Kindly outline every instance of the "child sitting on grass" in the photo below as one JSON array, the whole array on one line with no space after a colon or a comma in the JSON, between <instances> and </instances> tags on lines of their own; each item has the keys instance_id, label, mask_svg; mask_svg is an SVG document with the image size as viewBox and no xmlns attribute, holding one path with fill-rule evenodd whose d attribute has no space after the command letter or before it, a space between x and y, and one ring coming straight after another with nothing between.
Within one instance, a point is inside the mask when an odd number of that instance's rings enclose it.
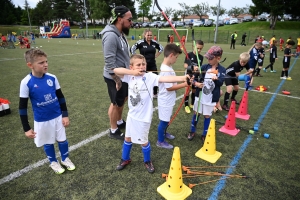
<instances>
[{"instance_id":1,"label":"child sitting on grass","mask_svg":"<svg viewBox=\"0 0 300 200\"><path fill-rule=\"evenodd\" d=\"M152 162L150 157L151 153L151 147L148 138L151 122L153 114L153 87L158 85L161 82L169 82L186 81L186 76L160 76L153 73L146 73L146 62L145 57L139 54L135 54L131 56L130 63L130 69L122 68L115 68L114 72L117 76L121 77L122 81L128 83L128 105L129 109L126 122L127 123L126 127L125 138L123 145L122 151L122 155L120 163L116 169L121 170L125 168L131 162L130 153L132 147L132 143L139 144L142 146L142 152L144 156L144 164L146 168L149 173L153 173L155 170Z\"/></svg>"}]
</instances>

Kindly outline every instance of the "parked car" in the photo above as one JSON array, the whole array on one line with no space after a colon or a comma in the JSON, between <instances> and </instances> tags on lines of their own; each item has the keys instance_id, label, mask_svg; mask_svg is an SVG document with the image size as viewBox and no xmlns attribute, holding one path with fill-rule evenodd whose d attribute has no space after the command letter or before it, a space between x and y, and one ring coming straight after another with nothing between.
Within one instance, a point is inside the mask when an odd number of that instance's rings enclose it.
<instances>
[{"instance_id":1,"label":"parked car","mask_svg":"<svg viewBox=\"0 0 300 200\"><path fill-rule=\"evenodd\" d=\"M189 21L185 21L187 22L184 22L184 26L187 27L193 27L193 22Z\"/></svg>"},{"instance_id":2,"label":"parked car","mask_svg":"<svg viewBox=\"0 0 300 200\"><path fill-rule=\"evenodd\" d=\"M219 20L218 25L219 26L224 26L224 24L223 20ZM216 27L216 21L213 22Z\"/></svg>"},{"instance_id":3,"label":"parked car","mask_svg":"<svg viewBox=\"0 0 300 200\"><path fill-rule=\"evenodd\" d=\"M168 21L167 21L161 25L164 27L170 27L170 25ZM171 22L174 27L175 25L175 24L172 20Z\"/></svg>"},{"instance_id":4,"label":"parked car","mask_svg":"<svg viewBox=\"0 0 300 200\"><path fill-rule=\"evenodd\" d=\"M213 24L212 20L209 20L205 21L205 22L203 26L208 27L213 25Z\"/></svg>"},{"instance_id":5,"label":"parked car","mask_svg":"<svg viewBox=\"0 0 300 200\"><path fill-rule=\"evenodd\" d=\"M159 21L155 21L153 22L148 26L150 27L154 27L158 28L162 27L162 23Z\"/></svg>"},{"instance_id":6,"label":"parked car","mask_svg":"<svg viewBox=\"0 0 300 200\"><path fill-rule=\"evenodd\" d=\"M203 26L203 22L201 21L194 21L193 24L194 27L198 27Z\"/></svg>"},{"instance_id":7,"label":"parked car","mask_svg":"<svg viewBox=\"0 0 300 200\"><path fill-rule=\"evenodd\" d=\"M143 28L149 27L150 23L148 22L144 22L142 25Z\"/></svg>"},{"instance_id":8,"label":"parked car","mask_svg":"<svg viewBox=\"0 0 300 200\"><path fill-rule=\"evenodd\" d=\"M249 22L253 20L254 19L250 16L244 16L243 21L244 22Z\"/></svg>"},{"instance_id":9,"label":"parked car","mask_svg":"<svg viewBox=\"0 0 300 200\"><path fill-rule=\"evenodd\" d=\"M179 21L175 21L175 23L174 21L175 27L183 27L184 25L184 23Z\"/></svg>"},{"instance_id":10,"label":"parked car","mask_svg":"<svg viewBox=\"0 0 300 200\"><path fill-rule=\"evenodd\" d=\"M267 19L266 15L259 15L257 18L258 21L266 21Z\"/></svg>"},{"instance_id":11,"label":"parked car","mask_svg":"<svg viewBox=\"0 0 300 200\"><path fill-rule=\"evenodd\" d=\"M236 18L231 18L229 23L232 24L238 24L238 19Z\"/></svg>"}]
</instances>

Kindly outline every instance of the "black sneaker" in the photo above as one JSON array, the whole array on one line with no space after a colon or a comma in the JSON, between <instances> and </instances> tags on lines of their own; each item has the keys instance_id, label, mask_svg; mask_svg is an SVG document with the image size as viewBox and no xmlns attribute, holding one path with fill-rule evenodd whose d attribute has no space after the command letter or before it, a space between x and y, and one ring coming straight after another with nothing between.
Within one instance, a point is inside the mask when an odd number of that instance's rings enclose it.
<instances>
[{"instance_id":1,"label":"black sneaker","mask_svg":"<svg viewBox=\"0 0 300 200\"><path fill-rule=\"evenodd\" d=\"M231 101L235 101L235 104L238 105L241 103L239 102L235 99L231 99Z\"/></svg>"},{"instance_id":2,"label":"black sneaker","mask_svg":"<svg viewBox=\"0 0 300 200\"><path fill-rule=\"evenodd\" d=\"M110 129L109 137L110 137L115 139L124 140L125 134L120 131L120 129L118 129L114 132L116 133L112 133Z\"/></svg>"},{"instance_id":3,"label":"black sneaker","mask_svg":"<svg viewBox=\"0 0 300 200\"><path fill-rule=\"evenodd\" d=\"M123 123L119 125L116 126L120 129L122 129L126 127L126 123L123 119Z\"/></svg>"},{"instance_id":4,"label":"black sneaker","mask_svg":"<svg viewBox=\"0 0 300 200\"><path fill-rule=\"evenodd\" d=\"M194 132L189 132L188 137L189 142L190 141L194 138L196 133Z\"/></svg>"},{"instance_id":5,"label":"black sneaker","mask_svg":"<svg viewBox=\"0 0 300 200\"><path fill-rule=\"evenodd\" d=\"M144 163L144 164L146 168L149 173L153 173L155 170L153 165L151 161L148 161Z\"/></svg>"},{"instance_id":6,"label":"black sneaker","mask_svg":"<svg viewBox=\"0 0 300 200\"><path fill-rule=\"evenodd\" d=\"M229 109L228 105L224 104L222 107L223 110L229 111Z\"/></svg>"},{"instance_id":7,"label":"black sneaker","mask_svg":"<svg viewBox=\"0 0 300 200\"><path fill-rule=\"evenodd\" d=\"M127 165L131 163L131 159L127 160L125 160L121 159L120 163L117 167L116 170L123 170Z\"/></svg>"}]
</instances>

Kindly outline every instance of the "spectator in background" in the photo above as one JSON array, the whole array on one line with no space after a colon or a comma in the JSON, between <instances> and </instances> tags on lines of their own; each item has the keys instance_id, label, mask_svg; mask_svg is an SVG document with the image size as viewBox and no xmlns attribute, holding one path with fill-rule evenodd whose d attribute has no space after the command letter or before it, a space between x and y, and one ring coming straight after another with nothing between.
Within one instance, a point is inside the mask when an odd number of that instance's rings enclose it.
<instances>
[{"instance_id":1,"label":"spectator in background","mask_svg":"<svg viewBox=\"0 0 300 200\"><path fill-rule=\"evenodd\" d=\"M136 54L135 50L139 49L141 56L142 54L145 58L147 63L146 69L148 69L145 71L155 71L152 73L158 74L157 71L156 61L155 59L163 52L164 48L164 47L155 40L152 39L152 31L148 29L147 28L144 32L144 39L142 40L137 41L131 48L131 52L132 54ZM153 90L153 97L156 98L157 98L158 88L156 85ZM155 50L157 49L158 51Z\"/></svg>"},{"instance_id":2,"label":"spectator in background","mask_svg":"<svg viewBox=\"0 0 300 200\"><path fill-rule=\"evenodd\" d=\"M247 36L247 34L245 32L242 36L242 39L241 46L246 46L245 41L245 40Z\"/></svg>"},{"instance_id":3,"label":"spectator in background","mask_svg":"<svg viewBox=\"0 0 300 200\"><path fill-rule=\"evenodd\" d=\"M230 49L235 49L235 44L237 36L236 30L231 36L231 42Z\"/></svg>"}]
</instances>

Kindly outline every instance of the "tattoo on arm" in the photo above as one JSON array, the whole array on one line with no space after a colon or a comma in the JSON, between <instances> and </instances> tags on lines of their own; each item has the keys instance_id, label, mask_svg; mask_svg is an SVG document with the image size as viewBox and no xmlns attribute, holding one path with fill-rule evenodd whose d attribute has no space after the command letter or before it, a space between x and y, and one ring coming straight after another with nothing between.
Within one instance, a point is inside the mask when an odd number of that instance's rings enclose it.
<instances>
[{"instance_id":1,"label":"tattoo on arm","mask_svg":"<svg viewBox=\"0 0 300 200\"><path fill-rule=\"evenodd\" d=\"M112 74L112 78L115 82L117 86L117 88L121 88L122 86L122 82L120 78L119 76L118 78L118 76L114 74L113 76Z\"/></svg>"}]
</instances>

